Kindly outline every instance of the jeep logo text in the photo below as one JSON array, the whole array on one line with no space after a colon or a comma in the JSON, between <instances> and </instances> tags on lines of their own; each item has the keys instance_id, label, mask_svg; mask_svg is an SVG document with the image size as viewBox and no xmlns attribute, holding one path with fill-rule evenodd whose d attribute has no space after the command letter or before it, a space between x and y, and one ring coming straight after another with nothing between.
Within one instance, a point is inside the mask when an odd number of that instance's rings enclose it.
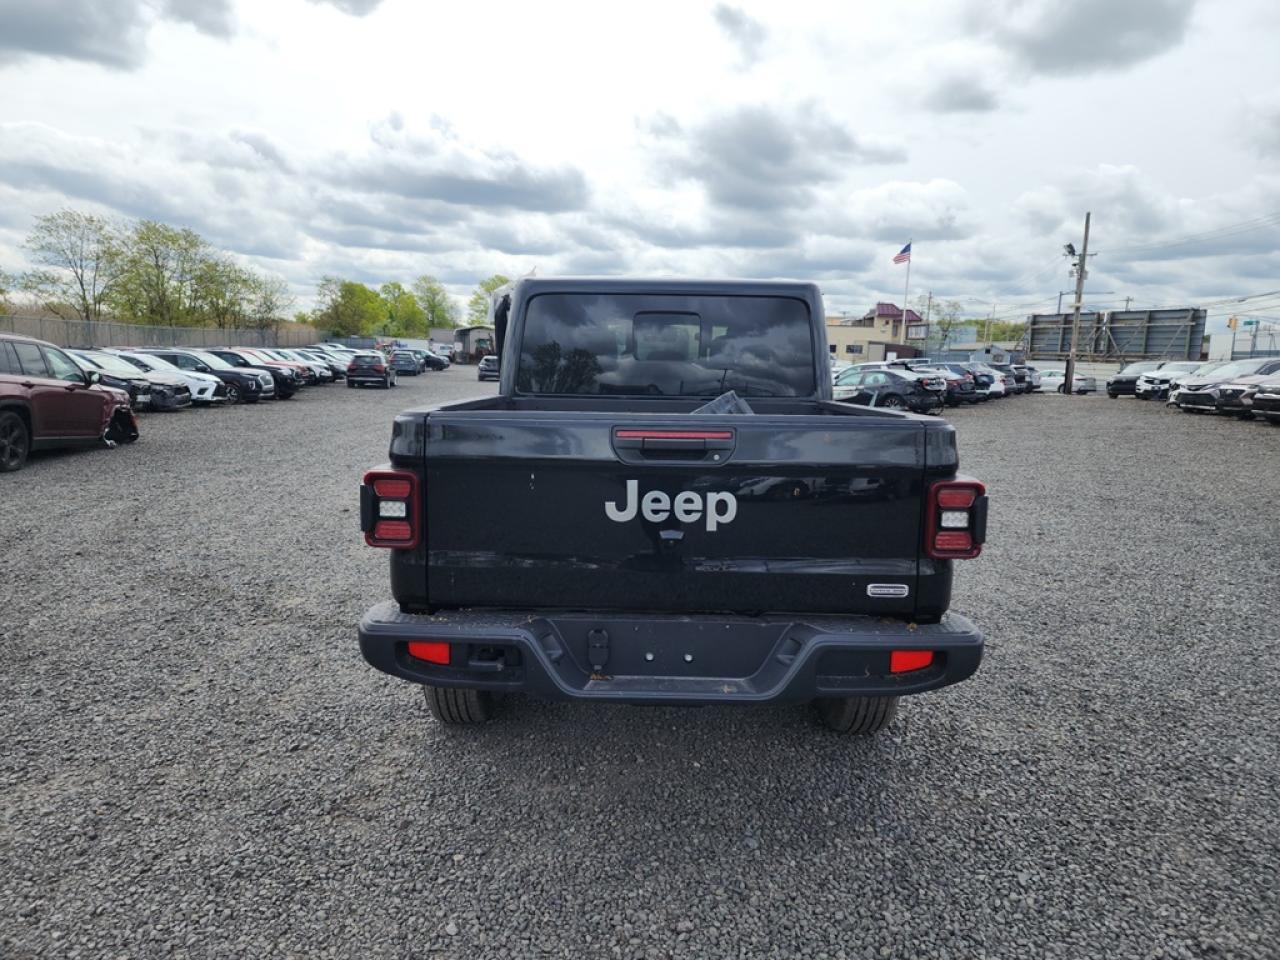
<instances>
[{"instance_id":1,"label":"jeep logo text","mask_svg":"<svg viewBox=\"0 0 1280 960\"><path fill-rule=\"evenodd\" d=\"M705 529L712 533L718 526L732 522L737 512L737 499L731 492L709 492L705 499L697 492L683 491L675 495L674 500L666 493L656 490L647 491L641 498L638 490L639 480L626 480L626 503L620 508L615 501L607 501L604 506L607 519L621 523L634 519L638 513L647 521L655 523L664 521L673 515L681 523L694 523L705 516Z\"/></svg>"}]
</instances>

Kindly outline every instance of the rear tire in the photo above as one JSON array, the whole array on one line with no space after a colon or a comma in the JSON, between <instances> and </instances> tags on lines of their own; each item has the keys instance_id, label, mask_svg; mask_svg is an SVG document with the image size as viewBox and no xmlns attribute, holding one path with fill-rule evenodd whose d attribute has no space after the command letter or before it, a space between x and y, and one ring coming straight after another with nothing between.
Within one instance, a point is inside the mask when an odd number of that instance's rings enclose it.
<instances>
[{"instance_id":1,"label":"rear tire","mask_svg":"<svg viewBox=\"0 0 1280 960\"><path fill-rule=\"evenodd\" d=\"M30 448L30 435L24 420L16 413L6 411L0 413L0 472L14 472L24 467Z\"/></svg>"},{"instance_id":2,"label":"rear tire","mask_svg":"<svg viewBox=\"0 0 1280 960\"><path fill-rule=\"evenodd\" d=\"M244 399L241 387L235 383L229 383L226 385L225 400L226 405L237 405Z\"/></svg>"},{"instance_id":3,"label":"rear tire","mask_svg":"<svg viewBox=\"0 0 1280 960\"><path fill-rule=\"evenodd\" d=\"M905 406L902 398L894 394L890 394L883 399L879 405L884 408L893 409L901 409Z\"/></svg>"},{"instance_id":4,"label":"rear tire","mask_svg":"<svg viewBox=\"0 0 1280 960\"><path fill-rule=\"evenodd\" d=\"M423 688L427 704L434 718L444 726L472 726L486 723L492 716L493 697L489 692L470 689L459 689L428 686Z\"/></svg>"},{"instance_id":5,"label":"rear tire","mask_svg":"<svg viewBox=\"0 0 1280 960\"><path fill-rule=\"evenodd\" d=\"M814 702L820 719L827 728L838 732L856 735L871 735L879 732L891 723L896 716L899 697L893 696L864 696L840 698L820 698Z\"/></svg>"}]
</instances>

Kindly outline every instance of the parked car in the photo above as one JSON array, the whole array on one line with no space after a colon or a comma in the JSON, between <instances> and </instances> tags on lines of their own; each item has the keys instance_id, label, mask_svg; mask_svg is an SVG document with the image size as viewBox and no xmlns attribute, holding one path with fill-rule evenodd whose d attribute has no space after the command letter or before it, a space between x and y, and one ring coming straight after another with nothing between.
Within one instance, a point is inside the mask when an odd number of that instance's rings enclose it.
<instances>
[{"instance_id":1,"label":"parked car","mask_svg":"<svg viewBox=\"0 0 1280 960\"><path fill-rule=\"evenodd\" d=\"M1109 398L1115 399L1121 396L1135 396L1138 378L1141 374L1158 370L1165 363L1162 361L1139 361L1127 365L1106 381L1106 391Z\"/></svg>"},{"instance_id":2,"label":"parked car","mask_svg":"<svg viewBox=\"0 0 1280 960\"><path fill-rule=\"evenodd\" d=\"M319 360L305 356L298 352L290 349L276 348L257 348L263 353L282 361L298 363L309 369L315 375L315 383L330 383L335 381L334 373L327 361Z\"/></svg>"},{"instance_id":3,"label":"parked car","mask_svg":"<svg viewBox=\"0 0 1280 960\"><path fill-rule=\"evenodd\" d=\"M1034 366L1027 365L1025 368L1027 376L1027 393L1041 391L1042 383L1042 377L1040 371Z\"/></svg>"},{"instance_id":4,"label":"parked car","mask_svg":"<svg viewBox=\"0 0 1280 960\"><path fill-rule=\"evenodd\" d=\"M171 376L181 380L186 384L191 395L191 402L199 406L226 403L226 387L222 380L215 376L193 370L183 370L159 356L136 352L120 350L111 350L112 354L121 358L143 371Z\"/></svg>"},{"instance_id":5,"label":"parked car","mask_svg":"<svg viewBox=\"0 0 1280 960\"><path fill-rule=\"evenodd\" d=\"M410 351L421 359L424 369L429 369L433 371L440 371L446 369L450 366L450 360L446 357L440 355L430 350L415 350Z\"/></svg>"},{"instance_id":6,"label":"parked car","mask_svg":"<svg viewBox=\"0 0 1280 960\"><path fill-rule=\"evenodd\" d=\"M396 350L389 359L389 366L398 374L405 374L416 376L423 372L423 361L413 352L409 350Z\"/></svg>"},{"instance_id":7,"label":"parked car","mask_svg":"<svg viewBox=\"0 0 1280 960\"><path fill-rule=\"evenodd\" d=\"M144 373L133 368L125 369L128 365L119 366L113 363L95 363L80 355L80 351L68 350L67 355L84 371L93 371L97 373L99 383L126 393L134 410L143 410L152 408L152 393L153 383Z\"/></svg>"},{"instance_id":8,"label":"parked car","mask_svg":"<svg viewBox=\"0 0 1280 960\"><path fill-rule=\"evenodd\" d=\"M1006 376L1006 392L1012 394L1021 394L1026 392L1027 386L1027 375L1025 369L1019 370L1012 364L990 363L989 366L999 371Z\"/></svg>"},{"instance_id":9,"label":"parked car","mask_svg":"<svg viewBox=\"0 0 1280 960\"><path fill-rule=\"evenodd\" d=\"M208 354L221 360L237 370L265 372L273 378L275 389L275 400L290 400L303 385L302 374L296 370L279 364L268 364L255 357L251 357L231 348L210 348L199 352L202 354Z\"/></svg>"},{"instance_id":10,"label":"parked car","mask_svg":"<svg viewBox=\"0 0 1280 960\"><path fill-rule=\"evenodd\" d=\"M1221 385L1218 389L1218 396L1216 408L1218 413L1234 416L1241 419L1252 419L1254 415L1253 410L1254 399L1261 386L1273 378L1275 374L1265 373L1239 378Z\"/></svg>"},{"instance_id":11,"label":"parked car","mask_svg":"<svg viewBox=\"0 0 1280 960\"><path fill-rule=\"evenodd\" d=\"M322 364L328 368L332 377L333 381L344 380L348 361L321 350L296 348L291 352L304 358L312 360Z\"/></svg>"},{"instance_id":12,"label":"parked car","mask_svg":"<svg viewBox=\"0 0 1280 960\"><path fill-rule=\"evenodd\" d=\"M215 376L223 382L226 402L230 404L255 403L262 399L272 399L277 389L272 374L263 370L250 368L238 369L216 355L192 349L179 349L149 348L144 351L136 351L160 358L185 372L191 372Z\"/></svg>"},{"instance_id":13,"label":"parked car","mask_svg":"<svg viewBox=\"0 0 1280 960\"><path fill-rule=\"evenodd\" d=\"M1012 376L981 362L975 362L970 364L975 373L987 376L990 380L985 389L988 398L1004 397L1011 393L1014 381Z\"/></svg>"},{"instance_id":14,"label":"parked car","mask_svg":"<svg viewBox=\"0 0 1280 960\"><path fill-rule=\"evenodd\" d=\"M851 368L839 377L833 387L833 399L859 405L895 409L906 409L916 413L938 413L944 405L947 389L946 378L936 372L924 373L901 369L865 369Z\"/></svg>"},{"instance_id":15,"label":"parked car","mask_svg":"<svg viewBox=\"0 0 1280 960\"><path fill-rule=\"evenodd\" d=\"M190 389L181 378L173 375L140 369L115 354L100 350L70 350L70 355L86 369L96 369L107 385L116 386L111 381L117 379L123 381L133 378L141 378L149 383L150 409L170 411L190 406L192 401Z\"/></svg>"},{"instance_id":16,"label":"parked car","mask_svg":"<svg viewBox=\"0 0 1280 960\"><path fill-rule=\"evenodd\" d=\"M1064 394L1068 392L1065 386L1066 370L1056 369L1041 371L1042 389ZM1084 394L1095 392L1097 388L1095 378L1078 374L1074 375L1071 393Z\"/></svg>"},{"instance_id":17,"label":"parked car","mask_svg":"<svg viewBox=\"0 0 1280 960\"><path fill-rule=\"evenodd\" d=\"M480 360L477 366L477 378L480 381L491 380L500 380L500 374L499 358L494 355L487 355Z\"/></svg>"},{"instance_id":18,"label":"parked car","mask_svg":"<svg viewBox=\"0 0 1280 960\"><path fill-rule=\"evenodd\" d=\"M963 403L974 404L984 399L977 391L973 374L966 370L956 370L945 364L932 364L928 366L911 368L913 372L926 374L933 373L943 377L946 387L944 399L948 406L958 406Z\"/></svg>"},{"instance_id":19,"label":"parked car","mask_svg":"<svg viewBox=\"0 0 1280 960\"><path fill-rule=\"evenodd\" d=\"M350 362L347 372L347 385L352 388L357 386L376 385L387 389L396 386L397 372L378 351L359 352Z\"/></svg>"},{"instance_id":20,"label":"parked car","mask_svg":"<svg viewBox=\"0 0 1280 960\"><path fill-rule=\"evenodd\" d=\"M1171 383L1182 375L1207 373L1219 366L1223 365L1222 362L1204 363L1200 361L1174 361L1162 364L1159 368L1140 374L1135 384L1134 394L1137 399L1166 399L1169 395Z\"/></svg>"},{"instance_id":21,"label":"parked car","mask_svg":"<svg viewBox=\"0 0 1280 960\"><path fill-rule=\"evenodd\" d=\"M947 376L960 376L967 379L972 386L972 402L986 401L991 398L986 389L994 380L991 374L977 371L972 365L961 362L942 361L933 363L933 369L946 372Z\"/></svg>"},{"instance_id":22,"label":"parked car","mask_svg":"<svg viewBox=\"0 0 1280 960\"><path fill-rule=\"evenodd\" d=\"M31 450L77 445L130 443L138 438L138 430L128 393L102 384L97 369L85 370L60 348L44 341L0 333L0 472L15 472L24 466Z\"/></svg>"},{"instance_id":23,"label":"parked car","mask_svg":"<svg viewBox=\"0 0 1280 960\"><path fill-rule=\"evenodd\" d=\"M1252 409L1255 416L1260 416L1273 425L1280 425L1280 376L1273 376L1265 379L1252 398Z\"/></svg>"},{"instance_id":24,"label":"parked car","mask_svg":"<svg viewBox=\"0 0 1280 960\"><path fill-rule=\"evenodd\" d=\"M1261 374L1269 374L1280 371L1280 358L1263 357L1239 360L1222 364L1206 374L1197 373L1177 380L1177 388L1171 390L1168 402L1185 412L1194 413L1217 412L1220 387L1241 378Z\"/></svg>"},{"instance_id":25,"label":"parked car","mask_svg":"<svg viewBox=\"0 0 1280 960\"><path fill-rule=\"evenodd\" d=\"M262 348L254 348L240 347L235 348L237 352L254 362L291 370L296 373L301 383L305 385L317 385L320 381L320 377L313 365L298 361L275 356Z\"/></svg>"}]
</instances>

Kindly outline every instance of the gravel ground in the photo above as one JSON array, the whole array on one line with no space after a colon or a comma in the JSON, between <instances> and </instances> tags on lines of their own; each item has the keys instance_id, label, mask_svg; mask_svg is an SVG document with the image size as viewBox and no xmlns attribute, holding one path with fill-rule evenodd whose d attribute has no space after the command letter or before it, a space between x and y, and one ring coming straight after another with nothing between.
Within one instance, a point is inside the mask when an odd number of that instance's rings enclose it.
<instances>
[{"instance_id":1,"label":"gravel ground","mask_svg":"<svg viewBox=\"0 0 1280 960\"><path fill-rule=\"evenodd\" d=\"M417 690L365 667L353 630L363 608L388 594L385 554L361 546L354 493L362 469L384 458L392 412L415 403L491 392L463 367L380 391L313 388L290 403L146 416L134 447L38 457L23 473L0 478L0 657L5 743L0 755L0 957L444 957L1275 958L1280 947L1280 790L1277 470L1280 428L1188 416L1127 399L1028 397L956 412L964 467L991 487L993 541L980 561L960 564L956 605L990 632L987 660L971 682L907 701L894 729L869 741L827 734L800 708L678 710L516 703L485 730L448 735L431 721Z\"/></svg>"}]
</instances>

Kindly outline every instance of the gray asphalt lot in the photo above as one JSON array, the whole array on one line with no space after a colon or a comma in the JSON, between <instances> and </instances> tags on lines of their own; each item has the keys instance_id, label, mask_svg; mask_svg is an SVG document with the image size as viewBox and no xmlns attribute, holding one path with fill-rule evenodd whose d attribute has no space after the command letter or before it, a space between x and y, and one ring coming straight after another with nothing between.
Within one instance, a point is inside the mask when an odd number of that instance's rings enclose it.
<instances>
[{"instance_id":1,"label":"gray asphalt lot","mask_svg":"<svg viewBox=\"0 0 1280 960\"><path fill-rule=\"evenodd\" d=\"M134 447L44 456L0 482L0 712L0 957L942 957L1275 958L1280 947L1280 618L1277 614L1279 428L1193 416L1130 400L1028 396L955 412L964 470L986 481L993 497L990 544L981 560L960 564L955 605L990 632L987 660L971 682L905 702L894 729L869 741L828 734L802 709L666 709L513 703L485 730L448 734L432 722L417 689L366 668L355 645L354 624L366 606L387 596L386 555L361 544L355 490L362 470L384 459L392 414L407 406L492 392L470 368L455 368L384 391L313 388L289 403L145 416Z\"/></svg>"}]
</instances>

